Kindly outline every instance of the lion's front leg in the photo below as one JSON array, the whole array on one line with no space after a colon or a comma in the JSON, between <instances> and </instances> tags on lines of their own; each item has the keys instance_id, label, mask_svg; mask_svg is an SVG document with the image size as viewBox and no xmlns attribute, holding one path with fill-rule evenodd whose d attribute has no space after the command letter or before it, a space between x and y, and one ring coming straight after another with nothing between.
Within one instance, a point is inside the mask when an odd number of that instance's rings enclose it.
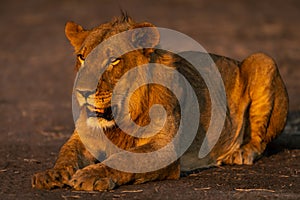
<instances>
[{"instance_id":1,"label":"lion's front leg","mask_svg":"<svg viewBox=\"0 0 300 200\"><path fill-rule=\"evenodd\" d=\"M168 156L167 153L156 158L154 157L150 160L139 161L135 158L134 154L129 156L122 153L117 153L112 155L101 163L90 165L84 168L77 171L73 176L69 183L75 190L96 190L101 191L110 190L118 186L130 183L137 184L156 180L173 179L178 179L180 175L179 159L165 167L160 168L156 170L142 173L139 173L142 169L145 163L150 166L156 166L161 161L158 159L164 159L164 156ZM109 163L114 164L118 165L118 169L121 169L123 165L127 170L128 168L124 165L133 165L135 169L141 169L136 171L131 173L118 170L104 164ZM149 148L152 149L150 144L135 148L136 152L148 152Z\"/></svg>"},{"instance_id":2,"label":"lion's front leg","mask_svg":"<svg viewBox=\"0 0 300 200\"><path fill-rule=\"evenodd\" d=\"M88 166L83 169L78 170L73 176L69 183L75 190L79 190L92 191L92 190L103 191L111 190L118 186L124 185L129 183L138 184L156 180L173 179L178 179L180 174L179 163L176 161L167 167L153 172L143 173L132 173L124 172L114 169L110 168L106 166L102 163L93 164Z\"/></svg>"},{"instance_id":3,"label":"lion's front leg","mask_svg":"<svg viewBox=\"0 0 300 200\"><path fill-rule=\"evenodd\" d=\"M87 165L94 163L95 159L87 152L78 135L75 131L70 139L65 143L61 149L56 162L53 168L45 171L34 174L32 178L32 186L36 188L43 189L50 189L58 187L60 188L65 186L69 184L69 181L73 175L78 169L82 168Z\"/></svg>"}]
</instances>

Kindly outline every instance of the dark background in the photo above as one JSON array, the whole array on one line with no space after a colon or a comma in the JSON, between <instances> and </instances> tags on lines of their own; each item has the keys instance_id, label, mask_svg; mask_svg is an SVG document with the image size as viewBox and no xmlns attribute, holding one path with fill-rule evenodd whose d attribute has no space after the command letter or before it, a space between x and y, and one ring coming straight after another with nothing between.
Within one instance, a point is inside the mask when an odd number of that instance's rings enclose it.
<instances>
[{"instance_id":1,"label":"dark background","mask_svg":"<svg viewBox=\"0 0 300 200\"><path fill-rule=\"evenodd\" d=\"M124 199L219 199L299 199L300 148L300 84L300 0L255 0L251 1L235 0L216 0L212 1L196 0L121 0L117 1L105 0L29 0L25 1L11 0L1 0L0 9L0 123L0 199L87 199L91 198ZM241 60L253 52L266 52L276 60L281 74L286 84L290 98L290 111L288 123L283 135L269 148L267 155L252 166L227 166L205 170L177 181L168 181L156 182L139 185L123 186L111 192L78 192L62 189L50 191L41 191L31 188L30 177L35 172L52 167L60 147L72 133L73 125L71 102L71 94L75 74L74 70L75 58L73 50L64 35L64 26L67 21L75 21L88 29L110 20L114 16L120 15L120 9L126 10L137 21L149 21L157 26L173 29L186 34L198 41L207 51Z\"/></svg>"}]
</instances>

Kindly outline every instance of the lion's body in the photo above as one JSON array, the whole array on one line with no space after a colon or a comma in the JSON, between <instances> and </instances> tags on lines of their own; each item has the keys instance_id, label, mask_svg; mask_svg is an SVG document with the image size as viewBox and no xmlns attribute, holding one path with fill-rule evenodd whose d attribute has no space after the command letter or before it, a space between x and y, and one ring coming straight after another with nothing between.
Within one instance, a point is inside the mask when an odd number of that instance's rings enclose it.
<instances>
[{"instance_id":1,"label":"lion's body","mask_svg":"<svg viewBox=\"0 0 300 200\"><path fill-rule=\"evenodd\" d=\"M141 183L154 180L173 179L179 178L181 171L187 171L203 167L225 164L252 164L255 159L262 155L268 143L274 139L284 129L288 107L288 99L286 90L275 63L271 58L261 53L251 55L242 62L235 61L231 59L215 55L210 55L218 68L224 83L227 101L226 117L223 130L217 143L206 157L199 159L198 153L208 127L211 115L211 104L208 90L204 81L199 74L193 72L191 65L176 55L170 53L149 48L145 50L138 50L127 53L117 60L112 61L99 82L96 92L78 91L77 98L82 109L76 124L76 129L67 143L62 147L54 168L37 174L33 177L33 187L49 189L68 185L78 190L104 190L111 189L117 186L130 183ZM111 103L112 89L105 80L109 80L110 84L114 85L124 73L136 66L146 64L150 62L164 64L172 69L177 70L187 78L196 92L201 112L198 132L193 143L180 159L167 166L155 171L142 173L132 173L119 171L100 163L84 144L88 143L94 139L89 135L94 135L99 125L103 128L106 136L112 143L125 150L136 153L147 153L155 151L170 143L178 129L180 118L180 109L176 98L173 93L160 85L152 84L140 88L134 92L130 99L129 107L131 119L140 126L144 126L150 123L149 112L150 108L156 104L163 105L166 110L166 124L156 135L146 138L139 138L129 135L116 126L111 116ZM86 31L80 26L69 22L66 27L66 34L75 49L78 59L77 69L79 69L87 56L99 43L113 35L130 29L153 26L147 23L137 24L125 16L112 22L100 26L90 31ZM115 159L119 160L119 166L126 162L122 162L122 154L114 151L104 141L99 141L95 150L102 152L106 162ZM157 43L156 33L152 33L151 42ZM187 56L200 56L202 55L192 52L187 52ZM133 158L127 158L132 165L137 164ZM158 158L154 158L148 165L154 165ZM90 115L90 111L98 113L97 116ZM78 132L87 134L86 137ZM90 99L94 99L91 104Z\"/></svg>"}]
</instances>

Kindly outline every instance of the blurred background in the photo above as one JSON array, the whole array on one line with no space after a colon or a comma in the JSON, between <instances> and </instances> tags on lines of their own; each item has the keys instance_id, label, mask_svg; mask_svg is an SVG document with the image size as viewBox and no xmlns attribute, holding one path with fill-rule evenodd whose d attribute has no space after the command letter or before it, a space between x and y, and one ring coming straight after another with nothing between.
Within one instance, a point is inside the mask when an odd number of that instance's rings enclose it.
<instances>
[{"instance_id":1,"label":"blurred background","mask_svg":"<svg viewBox=\"0 0 300 200\"><path fill-rule=\"evenodd\" d=\"M290 98L290 117L287 131L300 134L300 91L300 1L296 0L225 0L216 0L212 1L200 0L117 0L28 0L24 1L14 0L1 0L0 13L0 70L0 147L0 155L6 158L0 162L0 169L5 167L8 163L19 163L14 158L33 158L39 160L43 160L43 164L35 169L41 169L53 163L59 147L70 135L74 127L72 118L71 97L72 88L75 75L75 57L71 46L64 35L64 26L67 21L73 21L88 29L110 20L115 16L120 15L122 9L126 11L137 21L148 21L157 26L173 29L184 33L198 41L208 52L214 53L241 60L250 54L256 52L265 52L275 59L288 90ZM29 170L28 176L34 172ZM3 185L7 184L4 180Z\"/></svg>"},{"instance_id":2,"label":"blurred background","mask_svg":"<svg viewBox=\"0 0 300 200\"><path fill-rule=\"evenodd\" d=\"M15 122L20 122L18 126L34 132L38 129L42 129L50 123L64 125L67 121L72 128L71 103L71 92L75 74L74 69L75 57L71 46L64 35L64 26L67 21L73 21L88 29L110 20L115 16L120 15L122 9L126 11L137 21L148 21L157 26L173 29L184 33L198 41L208 52L214 53L241 60L250 54L256 52L265 52L276 60L281 74L286 84L290 98L290 111L300 110L300 65L300 3L296 0L268 0L260 1L230 0L226 1L218 0L211 1L199 0L162 0L158 1L142 0L122 0L117 1L107 0L29 0L25 1L11 0L2 0L0 10L0 58L1 62L0 89L1 122L6 125L1 127L5 133L16 131ZM14 112L19 113L15 116L11 114ZM50 117L52 112L56 117ZM11 127L8 132L6 126Z\"/></svg>"}]
</instances>

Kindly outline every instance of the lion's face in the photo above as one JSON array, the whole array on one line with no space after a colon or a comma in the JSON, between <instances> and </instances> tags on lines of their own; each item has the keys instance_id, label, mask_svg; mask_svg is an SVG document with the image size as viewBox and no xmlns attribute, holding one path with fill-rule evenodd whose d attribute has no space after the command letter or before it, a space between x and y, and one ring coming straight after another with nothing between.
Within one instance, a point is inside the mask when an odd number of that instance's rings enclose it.
<instances>
[{"instance_id":1,"label":"lion's face","mask_svg":"<svg viewBox=\"0 0 300 200\"><path fill-rule=\"evenodd\" d=\"M137 66L149 63L152 49L140 49L129 52L119 57L113 57L114 51L116 49L108 49L105 51L99 53L103 61L100 67L107 68L100 78L96 90L92 91L78 88L76 95L79 104L85 111L87 119L87 124L91 127L100 127L105 129L113 127L115 124L112 111L117 112L121 105L122 99L120 100L119 105L111 105L112 92L119 79L129 70ZM80 26L72 22L67 23L65 31L67 37L75 48L75 52L77 56L77 62L76 66L77 70L83 68L85 60L95 47L108 38L121 32L136 28L147 27L153 27L153 25L146 23L142 23L138 24L132 21L129 17L123 16L91 30L85 30ZM133 45L138 46L140 41L132 38L128 38L128 41L120 41L120 48L125 45ZM158 43L159 37L156 32L152 34L149 41L153 47ZM144 43L146 39L139 35L139 39L142 39Z\"/></svg>"}]
</instances>

